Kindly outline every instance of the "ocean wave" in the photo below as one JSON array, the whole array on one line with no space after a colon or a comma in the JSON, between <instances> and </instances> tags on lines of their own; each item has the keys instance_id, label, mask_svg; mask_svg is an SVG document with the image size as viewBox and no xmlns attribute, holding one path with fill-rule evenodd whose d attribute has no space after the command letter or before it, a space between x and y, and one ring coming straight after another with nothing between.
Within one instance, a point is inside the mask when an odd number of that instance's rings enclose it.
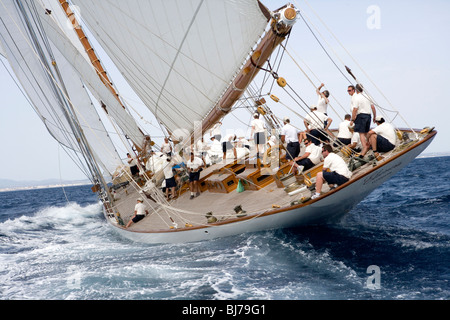
<instances>
[{"instance_id":1,"label":"ocean wave","mask_svg":"<svg viewBox=\"0 0 450 320\"><path fill-rule=\"evenodd\" d=\"M31 215L24 215L7 220L0 223L0 232L7 231L16 231L14 232L46 229L50 226L61 227L86 224L90 220L94 218L98 218L101 211L101 207L100 204L93 204L83 207L74 202L72 202L63 207L47 207Z\"/></svg>"}]
</instances>

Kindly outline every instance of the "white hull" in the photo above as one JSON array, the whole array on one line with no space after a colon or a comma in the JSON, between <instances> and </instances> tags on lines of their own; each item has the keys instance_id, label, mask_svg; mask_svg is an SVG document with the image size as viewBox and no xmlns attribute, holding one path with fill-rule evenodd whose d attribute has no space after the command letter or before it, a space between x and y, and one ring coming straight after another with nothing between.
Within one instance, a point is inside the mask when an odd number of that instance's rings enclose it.
<instances>
[{"instance_id":1,"label":"white hull","mask_svg":"<svg viewBox=\"0 0 450 320\"><path fill-rule=\"evenodd\" d=\"M275 210L256 217L248 217L244 220L235 221L213 226L157 232L136 232L120 228L113 224L115 228L123 237L137 242L148 243L184 243L208 240L252 232L274 229L279 229L318 224L335 221L340 218L351 210L374 190L401 170L426 149L433 139L434 136L416 144L388 161L379 165L368 173L329 193L320 199L300 205L294 206L290 209Z\"/></svg>"}]
</instances>

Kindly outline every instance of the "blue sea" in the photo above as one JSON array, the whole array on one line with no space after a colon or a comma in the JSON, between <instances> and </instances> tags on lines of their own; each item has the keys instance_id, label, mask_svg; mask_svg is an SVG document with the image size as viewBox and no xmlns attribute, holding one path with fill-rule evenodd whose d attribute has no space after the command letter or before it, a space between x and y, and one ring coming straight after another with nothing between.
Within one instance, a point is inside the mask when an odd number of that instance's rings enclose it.
<instances>
[{"instance_id":1,"label":"blue sea","mask_svg":"<svg viewBox=\"0 0 450 320\"><path fill-rule=\"evenodd\" d=\"M99 202L88 186L8 192L0 192L0 299L7 300L186 300L447 300L450 296L450 157L418 158L393 178L376 190L338 223L330 225L248 234L205 242L171 245L150 245L131 242L120 237L104 220Z\"/></svg>"}]
</instances>

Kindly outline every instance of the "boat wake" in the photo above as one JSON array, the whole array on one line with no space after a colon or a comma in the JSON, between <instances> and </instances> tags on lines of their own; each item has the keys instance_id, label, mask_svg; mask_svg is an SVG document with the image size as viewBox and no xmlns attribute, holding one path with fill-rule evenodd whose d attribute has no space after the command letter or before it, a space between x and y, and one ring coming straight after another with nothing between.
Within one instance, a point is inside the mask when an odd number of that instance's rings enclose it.
<instances>
[{"instance_id":1,"label":"boat wake","mask_svg":"<svg viewBox=\"0 0 450 320\"><path fill-rule=\"evenodd\" d=\"M3 248L1 252L11 253L11 247L16 243L22 252L27 248L30 250L45 246L55 241L61 241L62 235L67 234L68 237L84 234L88 230L92 228L97 228L103 224L100 204L93 204L83 207L74 202L72 202L63 207L47 207L34 213L29 213L9 218L0 223L0 242ZM4 248L7 243L8 249ZM68 238L65 242L70 241Z\"/></svg>"}]
</instances>

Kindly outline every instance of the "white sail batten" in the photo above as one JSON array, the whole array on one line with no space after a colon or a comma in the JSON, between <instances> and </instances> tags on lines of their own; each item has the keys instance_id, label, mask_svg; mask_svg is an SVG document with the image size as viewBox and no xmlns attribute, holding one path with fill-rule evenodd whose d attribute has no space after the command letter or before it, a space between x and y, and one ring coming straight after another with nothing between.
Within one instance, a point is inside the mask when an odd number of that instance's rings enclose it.
<instances>
[{"instance_id":1,"label":"white sail batten","mask_svg":"<svg viewBox=\"0 0 450 320\"><path fill-rule=\"evenodd\" d=\"M96 1L90 0L75 0L71 1L80 8L80 14L95 36L134 90L161 123L171 132L180 129L192 130L196 121L201 121L213 107L228 86L265 29L267 21L255 0L173 0L157 1L111 0Z\"/></svg>"},{"instance_id":2,"label":"white sail batten","mask_svg":"<svg viewBox=\"0 0 450 320\"><path fill-rule=\"evenodd\" d=\"M54 138L65 146L77 152L81 151L78 144L77 139L73 133L74 127L68 122L69 115L64 104L70 105L75 111L75 115L97 160L105 170L111 173L121 164L120 158L90 99L78 74L60 51L50 42L35 36L35 41L39 40L40 44L33 46L31 38L27 38L30 34L22 23L21 14L12 1L3 0L0 9L2 42L11 65L35 109ZM30 3L23 2L23 8L32 19L28 21L38 21L34 15L36 11L30 9ZM37 22L34 26L35 35L39 34ZM47 45L48 53L41 50ZM55 65L58 71L54 73ZM42 52L38 56L38 51Z\"/></svg>"}]
</instances>

